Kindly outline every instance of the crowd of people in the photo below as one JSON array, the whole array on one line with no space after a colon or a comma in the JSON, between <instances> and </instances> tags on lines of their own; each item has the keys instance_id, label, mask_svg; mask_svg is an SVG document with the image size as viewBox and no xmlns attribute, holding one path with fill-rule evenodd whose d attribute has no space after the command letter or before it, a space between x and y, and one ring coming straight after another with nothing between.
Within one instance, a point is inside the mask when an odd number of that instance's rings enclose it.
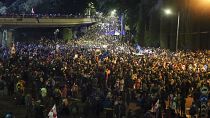
<instances>
[{"instance_id":1,"label":"crowd of people","mask_svg":"<svg viewBox=\"0 0 210 118\"><path fill-rule=\"evenodd\" d=\"M16 104L21 104L26 106L26 117L44 118L48 116L53 105L56 105L57 115L60 118L67 116L90 118L101 118L104 112L107 118L121 118L125 117L132 118L162 118L177 118L186 116L186 112L185 103L188 96L192 96L195 109L193 115L199 114L199 108L200 88L204 86L210 88L210 76L209 71L210 65L210 52L206 50L193 52L189 51L180 51L174 52L164 49L157 49L153 48L147 49L142 49L142 55L135 55L135 49L127 43L121 42L117 36L102 35L102 25L95 24L79 40L66 42L43 39L32 43L20 42L16 42L9 51L5 49L1 49L2 53L0 64L0 94L5 95L4 91L7 90L7 95L15 97Z\"/></svg>"},{"instance_id":2,"label":"crowd of people","mask_svg":"<svg viewBox=\"0 0 210 118\"><path fill-rule=\"evenodd\" d=\"M55 14L39 14L35 13L25 14L20 14L10 13L10 14L8 13L6 14L0 14L0 17L3 18L32 18L36 17L41 18L83 18L88 17L87 15L77 14L78 15L68 14L59 14L61 13Z\"/></svg>"}]
</instances>

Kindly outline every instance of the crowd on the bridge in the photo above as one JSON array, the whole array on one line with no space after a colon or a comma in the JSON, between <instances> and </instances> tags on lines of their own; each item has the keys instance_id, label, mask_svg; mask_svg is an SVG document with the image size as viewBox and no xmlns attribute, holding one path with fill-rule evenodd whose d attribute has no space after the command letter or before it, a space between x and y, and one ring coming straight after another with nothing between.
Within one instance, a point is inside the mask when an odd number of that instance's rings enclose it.
<instances>
[{"instance_id":1,"label":"crowd on the bridge","mask_svg":"<svg viewBox=\"0 0 210 118\"><path fill-rule=\"evenodd\" d=\"M87 15L79 14L74 15L72 14L59 14L61 13L53 14L54 13L50 14L39 14L35 13L27 14L20 14L12 13L9 13L5 14L0 14L0 18L35 18L33 17L42 18L84 18L88 17ZM91 17L93 17L92 15Z\"/></svg>"},{"instance_id":2,"label":"crowd on the bridge","mask_svg":"<svg viewBox=\"0 0 210 118\"><path fill-rule=\"evenodd\" d=\"M106 117L113 117L120 118L124 117L133 118L151 118L156 117L161 118L163 114L165 118L185 117L186 113L185 103L188 96L194 97L194 109L190 113L191 115L198 114L200 92L200 88L204 86L210 87L210 76L209 71L210 65L210 55L209 51L198 51L194 52L188 51L182 51L172 52L168 50L151 48L149 52L140 55L136 55L132 53L134 49L126 43L117 41L118 37L112 36L100 35L96 32L98 25L91 27L80 40L67 42L42 39L35 43L16 42L8 51L1 49L0 72L0 94L5 94L6 89L9 96L14 96L16 104L24 104L26 107L26 117L31 118L46 118L54 103L56 106L58 117L73 116L71 117L98 118L102 117L104 112L106 112ZM143 49L143 52L146 52L149 49Z\"/></svg>"}]
</instances>

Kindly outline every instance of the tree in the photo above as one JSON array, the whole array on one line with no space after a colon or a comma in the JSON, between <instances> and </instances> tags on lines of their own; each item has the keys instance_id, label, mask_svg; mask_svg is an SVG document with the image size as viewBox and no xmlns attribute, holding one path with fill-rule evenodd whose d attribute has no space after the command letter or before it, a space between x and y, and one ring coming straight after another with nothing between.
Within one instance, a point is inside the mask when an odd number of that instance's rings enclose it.
<instances>
[{"instance_id":1,"label":"tree","mask_svg":"<svg viewBox=\"0 0 210 118\"><path fill-rule=\"evenodd\" d=\"M73 34L72 29L66 28L64 28L63 31L63 39L66 41L68 41L72 39L73 38Z\"/></svg>"},{"instance_id":2,"label":"tree","mask_svg":"<svg viewBox=\"0 0 210 118\"><path fill-rule=\"evenodd\" d=\"M36 12L44 14L47 13L51 13L72 14L80 14L84 13L84 12L87 7L89 2L93 1L95 0L14 0L16 1L10 0L8 0L3 2L8 8L8 12L11 13L30 13L32 7L35 8Z\"/></svg>"},{"instance_id":3,"label":"tree","mask_svg":"<svg viewBox=\"0 0 210 118\"><path fill-rule=\"evenodd\" d=\"M43 2L42 3L42 4L35 6L36 11L39 13L44 13L51 14L62 13L61 10L62 12L61 8L62 2L61 2L58 0L47 0Z\"/></svg>"},{"instance_id":4,"label":"tree","mask_svg":"<svg viewBox=\"0 0 210 118\"><path fill-rule=\"evenodd\" d=\"M4 5L1 1L0 3L0 14L5 14L7 10L7 7L5 6Z\"/></svg>"},{"instance_id":5,"label":"tree","mask_svg":"<svg viewBox=\"0 0 210 118\"><path fill-rule=\"evenodd\" d=\"M151 10L152 10L157 3L157 0L105 0L102 2L100 1L99 5L102 11L105 11L107 14L111 9L115 8L119 10L118 11L126 14L126 24L128 25L135 36L135 40L143 45L145 41L145 33L149 28L149 18Z\"/></svg>"},{"instance_id":6,"label":"tree","mask_svg":"<svg viewBox=\"0 0 210 118\"><path fill-rule=\"evenodd\" d=\"M43 1L41 0L17 0L14 2L10 4L12 5L7 4L9 5L8 7L8 11L6 12L13 13L31 13L31 9L34 7L39 5L42 4Z\"/></svg>"}]
</instances>

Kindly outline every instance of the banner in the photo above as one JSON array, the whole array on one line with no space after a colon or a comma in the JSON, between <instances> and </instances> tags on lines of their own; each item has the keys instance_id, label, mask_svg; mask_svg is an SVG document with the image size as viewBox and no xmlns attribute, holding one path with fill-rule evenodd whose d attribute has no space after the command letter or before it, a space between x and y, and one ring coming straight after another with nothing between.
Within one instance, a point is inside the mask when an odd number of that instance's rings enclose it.
<instances>
[{"instance_id":1,"label":"banner","mask_svg":"<svg viewBox=\"0 0 210 118\"><path fill-rule=\"evenodd\" d=\"M56 105L54 105L48 114L48 117L51 118L57 118L57 116Z\"/></svg>"}]
</instances>

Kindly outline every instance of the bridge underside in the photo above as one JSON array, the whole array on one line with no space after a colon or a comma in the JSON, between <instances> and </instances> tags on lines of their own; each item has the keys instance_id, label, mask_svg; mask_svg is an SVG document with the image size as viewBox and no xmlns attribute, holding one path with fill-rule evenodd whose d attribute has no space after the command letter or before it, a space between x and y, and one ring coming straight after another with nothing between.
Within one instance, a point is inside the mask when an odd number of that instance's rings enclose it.
<instances>
[{"instance_id":1,"label":"bridge underside","mask_svg":"<svg viewBox=\"0 0 210 118\"><path fill-rule=\"evenodd\" d=\"M1 25L0 27L3 28L11 29L24 28L64 28L73 27L88 26L93 24L95 23L90 23L92 24L73 24L75 25L71 24L70 25L62 24L64 25L59 24L58 26L58 24L52 25Z\"/></svg>"},{"instance_id":2,"label":"bridge underside","mask_svg":"<svg viewBox=\"0 0 210 118\"><path fill-rule=\"evenodd\" d=\"M0 18L0 47L1 45L4 47L9 47L14 40L15 39L14 32L20 28L62 28L82 27L87 27L97 22L95 19L89 18L73 18L69 19L53 18L38 18L35 17L31 18Z\"/></svg>"}]
</instances>

